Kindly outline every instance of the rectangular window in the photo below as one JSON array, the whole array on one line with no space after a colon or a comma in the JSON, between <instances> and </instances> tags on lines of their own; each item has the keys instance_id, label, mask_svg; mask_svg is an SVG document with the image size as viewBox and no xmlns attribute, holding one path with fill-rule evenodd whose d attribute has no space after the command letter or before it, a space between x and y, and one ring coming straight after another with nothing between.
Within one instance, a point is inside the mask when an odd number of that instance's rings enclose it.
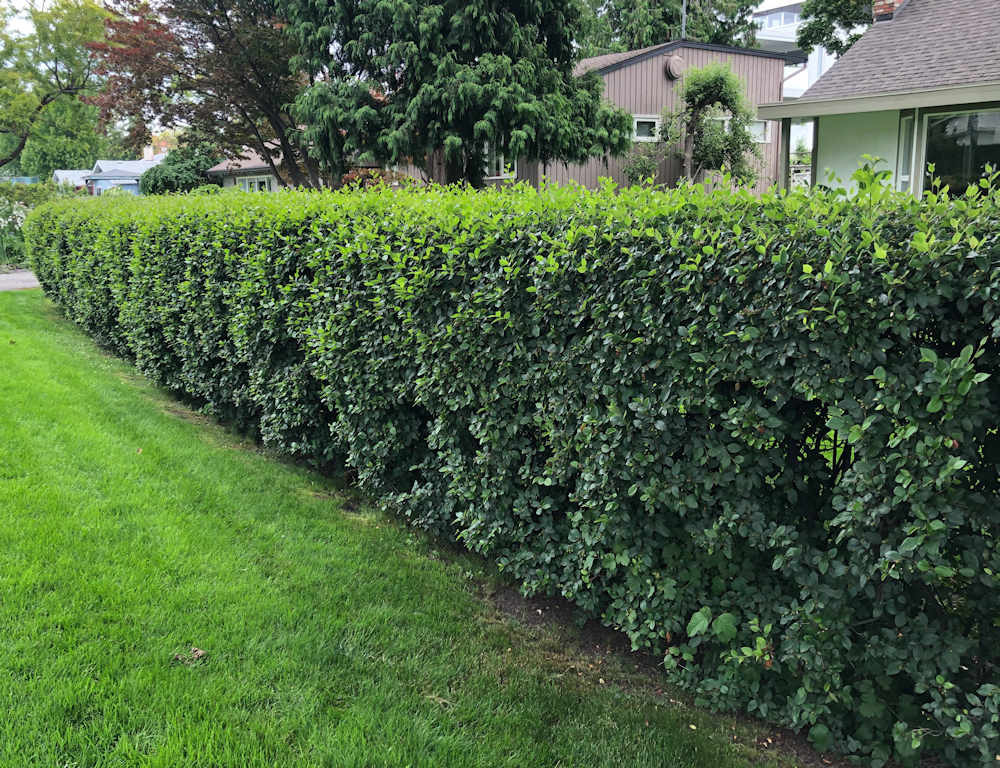
<instances>
[{"instance_id":1,"label":"rectangular window","mask_svg":"<svg viewBox=\"0 0 1000 768\"><path fill-rule=\"evenodd\" d=\"M515 179L517 174L516 159L508 161L502 152L496 147L487 142L485 149L486 165L483 176L487 179Z\"/></svg>"},{"instance_id":2,"label":"rectangular window","mask_svg":"<svg viewBox=\"0 0 1000 768\"><path fill-rule=\"evenodd\" d=\"M771 142L771 137L770 122L763 120L755 120L750 122L749 129L751 135L755 143L763 144L767 144Z\"/></svg>"},{"instance_id":3,"label":"rectangular window","mask_svg":"<svg viewBox=\"0 0 1000 768\"><path fill-rule=\"evenodd\" d=\"M239 185L241 189L248 192L268 192L272 191L271 176L251 176L240 178Z\"/></svg>"},{"instance_id":4,"label":"rectangular window","mask_svg":"<svg viewBox=\"0 0 1000 768\"><path fill-rule=\"evenodd\" d=\"M635 115L633 125L633 140L639 142L657 142L661 120L659 116L651 115Z\"/></svg>"},{"instance_id":5,"label":"rectangular window","mask_svg":"<svg viewBox=\"0 0 1000 768\"><path fill-rule=\"evenodd\" d=\"M913 115L905 115L900 119L899 140L899 149L898 153L899 161L896 175L897 181L897 190L902 191L910 191L911 174L915 121Z\"/></svg>"},{"instance_id":6,"label":"rectangular window","mask_svg":"<svg viewBox=\"0 0 1000 768\"><path fill-rule=\"evenodd\" d=\"M931 178L937 177L954 194L961 194L984 175L987 164L1000 169L1000 110L983 110L957 113L929 115L927 119L926 128L925 179L924 189L929 189ZM932 175L927 166L932 164L935 168Z\"/></svg>"}]
</instances>

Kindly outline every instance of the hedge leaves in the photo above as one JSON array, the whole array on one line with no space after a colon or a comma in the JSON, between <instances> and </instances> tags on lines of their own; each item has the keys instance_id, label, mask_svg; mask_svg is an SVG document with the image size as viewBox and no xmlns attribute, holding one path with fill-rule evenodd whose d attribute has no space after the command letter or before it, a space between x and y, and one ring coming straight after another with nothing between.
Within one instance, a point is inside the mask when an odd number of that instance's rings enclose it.
<instances>
[{"instance_id":1,"label":"hedge leaves","mask_svg":"<svg viewBox=\"0 0 1000 768\"><path fill-rule=\"evenodd\" d=\"M366 487L412 523L458 539L491 557L530 591L561 594L666 659L669 674L711 706L740 708L789 725L875 764L936 753L953 765L991 765L999 753L1000 479L1000 190L988 185L956 200L937 192L920 201L895 195L862 174L858 197L823 191L764 197L686 189L667 192L559 189L468 192L444 189L94 200L50 204L32 213L26 228L32 262L47 293L82 327L157 382L257 432L270 447L322 464L346 461Z\"/></svg>"}]
</instances>

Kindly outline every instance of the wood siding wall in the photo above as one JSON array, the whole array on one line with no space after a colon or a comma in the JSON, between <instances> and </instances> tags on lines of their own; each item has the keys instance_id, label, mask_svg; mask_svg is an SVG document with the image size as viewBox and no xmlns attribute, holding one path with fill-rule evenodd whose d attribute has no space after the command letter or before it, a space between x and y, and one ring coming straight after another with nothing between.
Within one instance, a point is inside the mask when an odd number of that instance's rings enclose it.
<instances>
[{"instance_id":1,"label":"wood siding wall","mask_svg":"<svg viewBox=\"0 0 1000 768\"><path fill-rule=\"evenodd\" d=\"M670 81L664 76L664 64L671 53L664 53L605 74L605 99L635 115L658 115L665 109L673 109L677 106L680 80ZM748 99L754 108L760 104L780 102L784 69L783 61L777 58L703 50L695 48L684 48L678 51L688 69L702 67L713 62L726 62L745 84ZM519 177L536 185L543 178L551 183L561 184L575 182L591 188L598 186L600 177L609 177L621 186L628 183L622 170L623 158L593 158L584 164L552 164L543 170L536 164L524 164L524 171L519 167ZM770 121L769 142L757 145L761 151L761 159L757 164L758 177L754 190L759 194L777 181L781 121ZM680 161L671 155L661 164L657 182L674 184L680 172Z\"/></svg>"}]
</instances>

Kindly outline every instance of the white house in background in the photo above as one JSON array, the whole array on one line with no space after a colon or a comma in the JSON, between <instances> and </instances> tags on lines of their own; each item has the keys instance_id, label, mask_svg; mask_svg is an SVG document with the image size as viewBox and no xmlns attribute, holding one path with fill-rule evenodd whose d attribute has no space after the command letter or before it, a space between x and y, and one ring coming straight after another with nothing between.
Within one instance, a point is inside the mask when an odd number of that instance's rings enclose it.
<instances>
[{"instance_id":1,"label":"white house in background","mask_svg":"<svg viewBox=\"0 0 1000 768\"><path fill-rule=\"evenodd\" d=\"M779 119L787 126L793 119L814 118L813 180L823 182L832 174L846 183L866 153L886 159L898 188L919 195L928 184L927 164L934 164L936 176L958 193L980 177L987 163L1000 167L1000 2L996 0L875 0L873 7L874 23L862 37L796 101L762 105L757 112L762 119Z\"/></svg>"},{"instance_id":2,"label":"white house in background","mask_svg":"<svg viewBox=\"0 0 1000 768\"><path fill-rule=\"evenodd\" d=\"M798 32L803 23L801 0L763 0L752 15L752 19L757 24L757 44L763 49L787 54L802 53L797 42ZM782 101L797 99L827 71L836 60L836 56L822 47L817 47L808 55L804 64L797 63L786 66L783 83ZM792 120L790 127L790 145L793 149L801 144L808 150L812 150L813 130L811 120ZM803 173L807 172L809 168L803 167Z\"/></svg>"},{"instance_id":3,"label":"white house in background","mask_svg":"<svg viewBox=\"0 0 1000 768\"><path fill-rule=\"evenodd\" d=\"M221 162L207 170L207 174L220 180L224 188L238 187L246 191L277 191L281 186L270 165L264 158L252 149L246 148L241 157ZM280 159L276 159L275 164L280 166Z\"/></svg>"},{"instance_id":4,"label":"white house in background","mask_svg":"<svg viewBox=\"0 0 1000 768\"><path fill-rule=\"evenodd\" d=\"M801 52L796 39L802 24L802 3L791 0L763 0L751 16L758 28L756 33L759 46L763 49L784 53ZM817 47L808 56L806 63L789 65L786 69L782 96L783 100L797 99L831 67L836 60L836 56L822 47Z\"/></svg>"},{"instance_id":5,"label":"white house in background","mask_svg":"<svg viewBox=\"0 0 1000 768\"><path fill-rule=\"evenodd\" d=\"M86 177L92 172L89 170L54 170L52 180L55 184L62 185L67 185L77 189L81 189L86 187Z\"/></svg>"},{"instance_id":6,"label":"white house in background","mask_svg":"<svg viewBox=\"0 0 1000 768\"><path fill-rule=\"evenodd\" d=\"M162 162L167 153L153 155L150 149L145 154L145 159L132 161L120 160L98 160L91 171L85 175L85 183L91 195L100 195L113 187L135 195L139 195L139 179L144 172Z\"/></svg>"}]
</instances>

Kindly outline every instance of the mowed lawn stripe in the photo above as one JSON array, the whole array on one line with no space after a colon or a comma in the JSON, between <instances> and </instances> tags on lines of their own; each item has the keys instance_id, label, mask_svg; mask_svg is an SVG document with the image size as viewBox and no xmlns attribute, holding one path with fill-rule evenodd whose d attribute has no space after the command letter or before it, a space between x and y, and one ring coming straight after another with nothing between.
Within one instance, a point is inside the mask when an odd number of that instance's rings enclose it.
<instances>
[{"instance_id":1,"label":"mowed lawn stripe","mask_svg":"<svg viewBox=\"0 0 1000 768\"><path fill-rule=\"evenodd\" d=\"M483 566L474 557L438 556L433 543L366 508L348 504L331 479L263 455L244 440L194 415L135 375L129 365L102 354L36 291L0 294L0 707L0 765L15 766L697 766L720 768L766 764L752 749L732 743L748 737L747 727L674 703L642 686L627 685L627 665L603 669L608 685L577 671L586 661L563 629L525 627L504 618L480 595Z\"/></svg>"}]
</instances>

